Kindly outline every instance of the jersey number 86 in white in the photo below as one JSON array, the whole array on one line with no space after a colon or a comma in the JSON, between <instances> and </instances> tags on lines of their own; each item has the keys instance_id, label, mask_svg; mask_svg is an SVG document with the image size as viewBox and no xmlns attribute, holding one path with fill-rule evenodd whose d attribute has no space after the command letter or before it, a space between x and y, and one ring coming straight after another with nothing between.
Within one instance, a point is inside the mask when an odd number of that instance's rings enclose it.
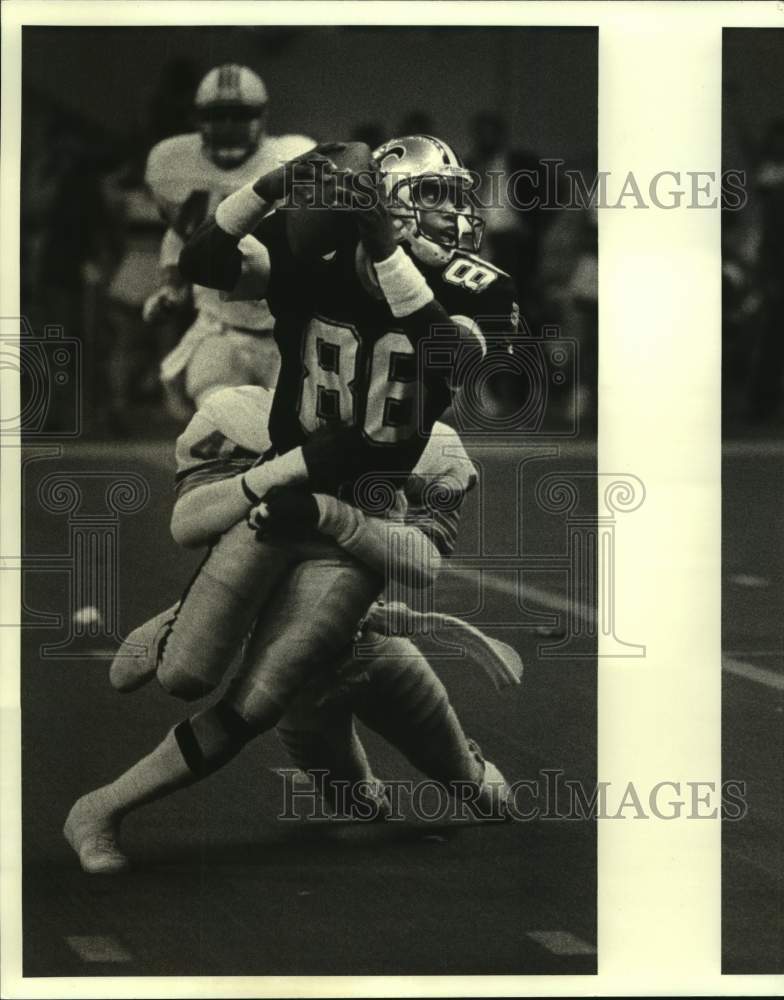
<instances>
[{"instance_id":1,"label":"jersey number 86 in white","mask_svg":"<svg viewBox=\"0 0 784 1000\"><path fill-rule=\"evenodd\" d=\"M300 400L299 419L303 430L310 434L325 420L335 420L351 426L357 421L359 399L355 391L360 340L355 328L316 318L312 320L306 333L303 352L304 376ZM405 357L413 358L414 351L407 337L399 332L386 332L373 346L368 375L368 388L363 427L365 435L378 444L392 444L410 437L414 429L416 417L415 399L416 382L411 363L398 363Z\"/></svg>"}]
</instances>

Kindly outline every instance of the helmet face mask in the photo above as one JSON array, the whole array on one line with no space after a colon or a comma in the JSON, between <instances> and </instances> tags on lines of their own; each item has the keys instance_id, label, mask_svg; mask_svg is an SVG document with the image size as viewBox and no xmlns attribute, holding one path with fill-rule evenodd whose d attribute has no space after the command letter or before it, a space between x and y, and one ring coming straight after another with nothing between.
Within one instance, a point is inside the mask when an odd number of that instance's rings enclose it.
<instances>
[{"instance_id":1,"label":"helmet face mask","mask_svg":"<svg viewBox=\"0 0 784 1000\"><path fill-rule=\"evenodd\" d=\"M256 151L262 138L265 124L267 94L262 80L247 67L229 64L212 69L202 80L196 95L196 111L206 155L221 169L232 169L242 164Z\"/></svg>"},{"instance_id":2,"label":"helmet face mask","mask_svg":"<svg viewBox=\"0 0 784 1000\"><path fill-rule=\"evenodd\" d=\"M484 224L476 214L471 196L473 188L471 176L452 149L432 136L413 136L391 140L373 153L383 175L388 207L400 240L408 244L415 255L425 263L436 265L448 262L458 249L477 254L481 246Z\"/></svg>"},{"instance_id":3,"label":"helmet face mask","mask_svg":"<svg viewBox=\"0 0 784 1000\"><path fill-rule=\"evenodd\" d=\"M205 109L199 116L199 127L206 153L215 164L225 169L229 169L240 165L252 155L258 147L263 133L265 114L265 108L251 108L241 105L224 105Z\"/></svg>"}]
</instances>

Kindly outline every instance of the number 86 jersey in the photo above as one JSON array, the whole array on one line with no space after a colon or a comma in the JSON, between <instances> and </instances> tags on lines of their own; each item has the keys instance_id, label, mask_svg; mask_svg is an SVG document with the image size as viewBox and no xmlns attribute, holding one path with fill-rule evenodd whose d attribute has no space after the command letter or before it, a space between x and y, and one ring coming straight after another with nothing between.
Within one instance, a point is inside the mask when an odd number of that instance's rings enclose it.
<instances>
[{"instance_id":1,"label":"number 86 jersey","mask_svg":"<svg viewBox=\"0 0 784 1000\"><path fill-rule=\"evenodd\" d=\"M270 275L266 297L275 318L275 337L283 361L268 424L273 445L280 454L302 443L312 432L331 422L355 428L352 441L366 473L409 473L421 455L434 423L451 402L451 373L448 365L422 366L423 344L418 353L375 284L372 268L355 236L349 236L333 253L313 262L303 262L294 257L286 240L284 211L266 217L254 234L269 253ZM443 309L460 326L482 339L489 334L513 337L517 330L517 309L510 277L478 257L458 251L448 263L433 267L414 260ZM448 343L455 346L455 335L451 330ZM436 336L431 330L430 345Z\"/></svg>"}]
</instances>

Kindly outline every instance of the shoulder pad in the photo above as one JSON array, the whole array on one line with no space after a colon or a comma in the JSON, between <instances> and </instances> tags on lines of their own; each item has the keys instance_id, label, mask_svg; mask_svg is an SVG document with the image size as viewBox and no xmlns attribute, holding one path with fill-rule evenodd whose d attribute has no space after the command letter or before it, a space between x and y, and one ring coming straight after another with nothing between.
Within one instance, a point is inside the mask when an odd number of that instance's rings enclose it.
<instances>
[{"instance_id":1,"label":"shoulder pad","mask_svg":"<svg viewBox=\"0 0 784 1000\"><path fill-rule=\"evenodd\" d=\"M268 431L268 421L273 393L261 386L247 385L243 386L224 388L210 395L198 413L227 438L245 449L261 454L269 448L271 444Z\"/></svg>"},{"instance_id":2,"label":"shoulder pad","mask_svg":"<svg viewBox=\"0 0 784 1000\"><path fill-rule=\"evenodd\" d=\"M286 134L288 135L274 136L267 137L266 142L274 144L274 152L281 160L286 161L302 154L315 147L315 141L309 137L298 134Z\"/></svg>"},{"instance_id":3,"label":"shoulder pad","mask_svg":"<svg viewBox=\"0 0 784 1000\"><path fill-rule=\"evenodd\" d=\"M201 136L197 133L188 133L164 139L154 146L148 155L145 176L147 183L154 189L156 185L169 179L173 173L179 173L182 169L184 160L188 161L201 151Z\"/></svg>"},{"instance_id":4,"label":"shoulder pad","mask_svg":"<svg viewBox=\"0 0 784 1000\"><path fill-rule=\"evenodd\" d=\"M163 140L152 149L148 157L145 173L145 180L153 196L165 215L169 217L176 213L178 207L188 196L194 186L194 179L199 177L203 171L201 136L197 133L189 133Z\"/></svg>"}]
</instances>

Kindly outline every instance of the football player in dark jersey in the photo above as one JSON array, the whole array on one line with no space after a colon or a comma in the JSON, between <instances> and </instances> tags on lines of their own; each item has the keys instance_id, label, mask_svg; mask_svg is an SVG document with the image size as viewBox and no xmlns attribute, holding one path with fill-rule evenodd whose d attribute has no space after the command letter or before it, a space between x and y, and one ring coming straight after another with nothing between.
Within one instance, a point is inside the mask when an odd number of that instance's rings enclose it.
<instances>
[{"instance_id":1,"label":"football player in dark jersey","mask_svg":"<svg viewBox=\"0 0 784 1000\"><path fill-rule=\"evenodd\" d=\"M463 331L472 357L481 346L486 333L511 333L516 315L510 278L475 256L479 228L467 197L471 179L449 147L430 137L414 136L386 144L367 167L372 179L381 164L383 195L349 214L357 228L342 227L335 248L304 261L291 250L286 212L270 213L270 206L285 194L295 169L329 172L343 147L321 147L230 195L217 209L215 220L196 232L184 249L180 264L187 280L250 299L266 298L276 317L275 334L283 362L268 424L272 447L262 461L239 475L205 484L179 498L171 531L181 544L203 544L204 536L220 537L257 506L263 516L263 498L274 486L306 482L312 491L340 495L362 510L378 504L378 475L401 484L425 449L433 423L448 404L455 373L455 330ZM252 672L239 671L220 700L181 723L141 765L156 780L140 797L188 784L215 771L236 755L251 738L275 726L309 678L328 670L350 643L358 623L384 584L381 576L334 545L314 542L311 552L295 552L275 538L243 540L235 530L228 545L215 545L201 571L225 580L226 616L241 595L241 614L250 625L265 608L266 630L254 635ZM440 329L439 358L433 362L422 349ZM211 673L215 664L199 663L190 671L196 678ZM186 696L199 697L204 689L196 683ZM304 628L317 612L320 628Z\"/></svg>"},{"instance_id":2,"label":"football player in dark jersey","mask_svg":"<svg viewBox=\"0 0 784 1000\"><path fill-rule=\"evenodd\" d=\"M317 147L229 196L185 246L180 264L189 280L223 289L231 297L267 300L276 318L275 335L283 361L269 420L271 447L264 459L233 483L209 483L178 501L171 530L182 544L202 536L208 520L217 536L228 529L251 503L264 515L263 495L275 484L306 481L313 491L335 494L361 510L377 513L379 495L395 496L395 489L379 490L379 479L399 488L424 451L434 422L451 400L451 387L459 378L463 348L472 365L484 350L487 336L514 334L518 315L510 277L476 256L482 229L469 200L472 178L451 149L433 136L413 136L391 141L376 151L349 149L352 169L337 168L348 152L344 143ZM292 565L290 555L272 544L240 549L254 565L243 575L235 564L231 569L257 604L245 603L252 622L275 589L277 607L285 594L292 613L263 650L252 683L232 685L231 708L256 732L273 726L306 677L350 640L356 622L379 591L379 580L362 566L321 558ZM295 251L290 211L270 212L270 206L293 193L297 184L319 196L315 181L325 181L324 190L348 198L331 246L306 244L304 254ZM330 627L323 636L303 633L297 607L332 607Z\"/></svg>"},{"instance_id":3,"label":"football player in dark jersey","mask_svg":"<svg viewBox=\"0 0 784 1000\"><path fill-rule=\"evenodd\" d=\"M374 152L365 169L369 182L347 206L356 225L336 226L333 250L303 259L291 245L291 211L270 212L271 205L312 181L314 186L339 164L344 144L323 145L237 191L218 206L214 221L201 228L184 248L179 264L188 279L222 289L229 298L267 299L275 318L275 336L283 361L270 421L271 442L278 455L297 449L315 430L326 425L341 428L340 442L327 471L332 482L315 483L320 488L353 489L352 502L364 507L361 487L370 474L408 474L426 445L431 426L451 402L451 389L463 369L473 366L489 335L515 333L517 309L510 277L477 256L482 230L470 199L472 178L451 148L431 136L412 136L393 140ZM341 172L340 195L351 190ZM445 350L432 350L440 341Z\"/></svg>"}]
</instances>

